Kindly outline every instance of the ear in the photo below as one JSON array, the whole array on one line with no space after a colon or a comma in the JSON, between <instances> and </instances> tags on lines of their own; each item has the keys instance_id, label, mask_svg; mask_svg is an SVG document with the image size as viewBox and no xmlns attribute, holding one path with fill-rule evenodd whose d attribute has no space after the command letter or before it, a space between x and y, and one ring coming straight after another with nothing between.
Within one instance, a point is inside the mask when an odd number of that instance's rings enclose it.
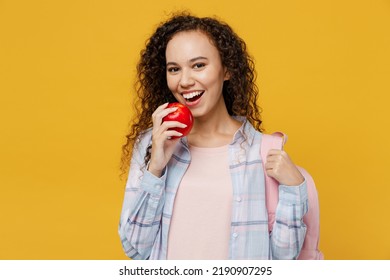
<instances>
[{"instance_id":1,"label":"ear","mask_svg":"<svg viewBox=\"0 0 390 280\"><path fill-rule=\"evenodd\" d=\"M225 68L224 73L224 81L230 80L231 76L230 72Z\"/></svg>"}]
</instances>

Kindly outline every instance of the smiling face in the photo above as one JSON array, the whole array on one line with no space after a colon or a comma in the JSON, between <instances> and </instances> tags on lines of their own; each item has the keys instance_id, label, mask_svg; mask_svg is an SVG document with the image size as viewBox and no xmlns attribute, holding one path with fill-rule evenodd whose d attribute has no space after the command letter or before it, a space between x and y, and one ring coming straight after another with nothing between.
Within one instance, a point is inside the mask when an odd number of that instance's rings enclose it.
<instances>
[{"instance_id":1,"label":"smiling face","mask_svg":"<svg viewBox=\"0 0 390 280\"><path fill-rule=\"evenodd\" d=\"M178 101L183 104L189 107L195 118L219 112L221 110L226 110L226 108L222 94L223 82L229 78L224 67L223 67L219 53L217 49L207 35L199 31L184 31L176 34L168 43L166 50L166 57L167 79L168 87Z\"/></svg>"}]
</instances>

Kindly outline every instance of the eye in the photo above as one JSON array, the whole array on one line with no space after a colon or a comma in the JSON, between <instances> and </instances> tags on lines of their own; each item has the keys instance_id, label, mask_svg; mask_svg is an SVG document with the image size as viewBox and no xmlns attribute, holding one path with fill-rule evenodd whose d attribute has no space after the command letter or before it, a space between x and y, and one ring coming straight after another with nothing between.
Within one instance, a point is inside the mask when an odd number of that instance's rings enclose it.
<instances>
[{"instance_id":1,"label":"eye","mask_svg":"<svg viewBox=\"0 0 390 280\"><path fill-rule=\"evenodd\" d=\"M194 70L195 69L199 69L205 67L205 63L197 63L193 65Z\"/></svg>"},{"instance_id":2,"label":"eye","mask_svg":"<svg viewBox=\"0 0 390 280\"><path fill-rule=\"evenodd\" d=\"M169 67L168 66L167 71L171 73L175 73L179 71L179 67Z\"/></svg>"}]
</instances>

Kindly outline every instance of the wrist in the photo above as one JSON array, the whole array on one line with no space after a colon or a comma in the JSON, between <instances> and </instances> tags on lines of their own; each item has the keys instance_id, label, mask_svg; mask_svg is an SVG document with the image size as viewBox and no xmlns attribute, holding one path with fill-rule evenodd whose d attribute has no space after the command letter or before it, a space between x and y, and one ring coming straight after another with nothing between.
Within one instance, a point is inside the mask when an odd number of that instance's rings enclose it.
<instances>
[{"instance_id":1,"label":"wrist","mask_svg":"<svg viewBox=\"0 0 390 280\"><path fill-rule=\"evenodd\" d=\"M162 173L162 170L155 168L154 168L152 164L150 164L147 169L147 170L155 176L157 177L161 177Z\"/></svg>"},{"instance_id":2,"label":"wrist","mask_svg":"<svg viewBox=\"0 0 390 280\"><path fill-rule=\"evenodd\" d=\"M289 182L287 183L289 184L285 184L283 185L290 186L298 186L302 184L305 181L305 177L304 179L303 175L300 174L300 176L296 178L295 178Z\"/></svg>"}]
</instances>

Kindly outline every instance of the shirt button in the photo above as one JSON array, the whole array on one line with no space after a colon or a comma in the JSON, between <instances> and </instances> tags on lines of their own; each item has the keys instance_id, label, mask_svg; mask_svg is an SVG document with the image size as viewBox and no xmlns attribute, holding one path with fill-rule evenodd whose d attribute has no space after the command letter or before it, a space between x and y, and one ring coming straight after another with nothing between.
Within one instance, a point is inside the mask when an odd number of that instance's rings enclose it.
<instances>
[{"instance_id":1,"label":"shirt button","mask_svg":"<svg viewBox=\"0 0 390 280\"><path fill-rule=\"evenodd\" d=\"M242 201L241 197L237 197L236 200L237 202L241 202Z\"/></svg>"},{"instance_id":2,"label":"shirt button","mask_svg":"<svg viewBox=\"0 0 390 280\"><path fill-rule=\"evenodd\" d=\"M233 233L233 238L237 238L238 237L238 233Z\"/></svg>"}]
</instances>

